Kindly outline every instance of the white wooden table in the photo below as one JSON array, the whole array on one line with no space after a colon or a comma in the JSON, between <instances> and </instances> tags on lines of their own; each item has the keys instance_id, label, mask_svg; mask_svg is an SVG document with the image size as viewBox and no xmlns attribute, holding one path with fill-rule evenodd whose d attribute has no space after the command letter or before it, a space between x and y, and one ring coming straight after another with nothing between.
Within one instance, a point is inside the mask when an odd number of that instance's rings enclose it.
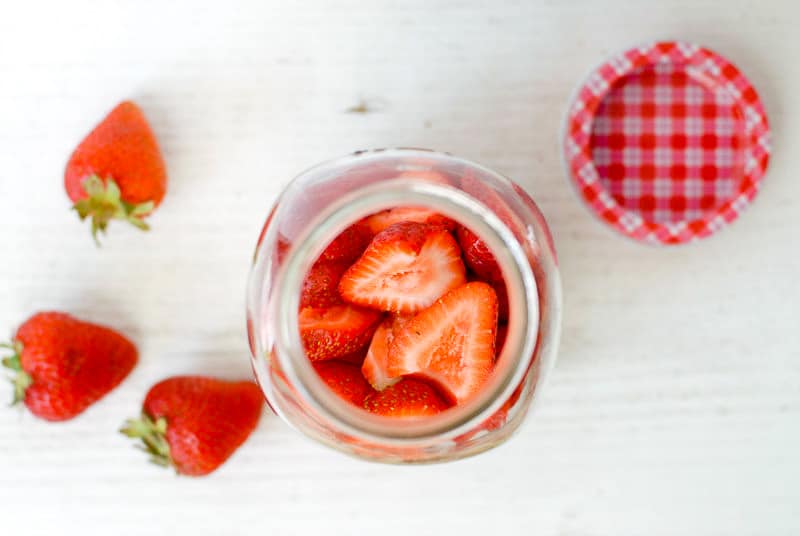
<instances>
[{"instance_id":1,"label":"white wooden table","mask_svg":"<svg viewBox=\"0 0 800 536\"><path fill-rule=\"evenodd\" d=\"M794 0L530 1L256 1L107 2L74 0L67 2L3 2L0 14L0 325L6 334L33 311L55 308L118 327L136 339L142 361L122 386L75 421L50 425L14 409L0 410L0 530L2 534L192 535L284 534L535 534L544 536L705 535L798 535L800 530L800 171L796 162L800 140L800 9ZM308 441L270 415L228 464L207 479L178 478L149 464L116 429L125 417L135 414L150 384L180 372L246 378L250 368L243 321L244 287L252 248L269 206L286 181L308 166L355 149L399 145L437 148L482 162L515 178L536 197L551 224L560 255L565 295L563 349L539 410L509 444L478 457L446 466L388 467L353 460ZM657 38L680 38L714 47L741 67L760 91L771 118L775 151L761 195L735 226L700 244L672 249L646 247L626 240L599 225L575 197L561 170L557 133L571 90L607 53ZM69 208L62 186L62 168L74 144L118 101L132 97L144 107L163 146L170 173L170 190L147 235L115 225L99 250ZM345 113L363 101L371 113ZM11 397L3 383L0 399Z\"/></svg>"}]
</instances>

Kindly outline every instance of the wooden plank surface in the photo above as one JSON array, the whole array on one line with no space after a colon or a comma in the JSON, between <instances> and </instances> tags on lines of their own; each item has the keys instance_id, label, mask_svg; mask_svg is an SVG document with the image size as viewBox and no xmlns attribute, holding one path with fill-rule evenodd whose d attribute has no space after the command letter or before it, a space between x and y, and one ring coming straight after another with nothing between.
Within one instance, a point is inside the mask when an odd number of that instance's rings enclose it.
<instances>
[{"instance_id":1,"label":"wooden plank surface","mask_svg":"<svg viewBox=\"0 0 800 536\"><path fill-rule=\"evenodd\" d=\"M544 536L711 535L795 535L800 533L800 219L797 149L800 144L800 7L792 0L423 1L111 1L74 0L67 2L2 2L0 17L0 324L6 332L35 310L57 308L118 327L134 337L142 360L125 384L76 420L54 426L15 410L0 411L0 523L3 534L228 534L535 534ZM566 299L561 355L538 411L509 444L473 459L441 466L386 467L353 460L313 444L267 413L258 431L220 472L204 479L177 478L154 467L115 430L125 417L135 414L149 385L178 373L205 373L234 378L250 374L243 316L244 288L252 247L271 202L290 178L313 163L361 148L404 145L441 149L482 162L516 179L538 200L551 225L559 251ZM645 247L625 240L599 225L581 205L565 179L560 163L558 131L572 89L591 68L613 51L657 38L680 38L714 47L741 67L761 93L772 122L775 153L759 199L733 227L700 244L672 249ZM170 190L147 235L115 226L100 250L69 210L61 184L63 166L72 147L105 112L125 97L141 103L163 145L170 172ZM363 100L371 113L344 113ZM0 399L11 396L3 382Z\"/></svg>"}]
</instances>

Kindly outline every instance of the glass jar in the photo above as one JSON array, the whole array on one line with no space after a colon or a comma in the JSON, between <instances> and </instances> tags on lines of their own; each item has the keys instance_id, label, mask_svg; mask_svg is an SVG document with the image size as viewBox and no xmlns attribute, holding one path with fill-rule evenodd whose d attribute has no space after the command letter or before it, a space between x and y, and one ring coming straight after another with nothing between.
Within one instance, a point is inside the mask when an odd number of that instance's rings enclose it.
<instances>
[{"instance_id":1,"label":"glass jar","mask_svg":"<svg viewBox=\"0 0 800 536\"><path fill-rule=\"evenodd\" d=\"M288 185L274 205L259 238L248 286L247 323L255 375L272 409L290 425L318 441L352 455L383 462L406 463L452 460L477 453L501 444L519 426L553 364L560 334L561 292L555 249L546 222L534 202L519 186L484 166L442 153L410 149L362 151L316 166L302 173ZM482 239L493 253L505 279L509 308L507 337L491 375L480 392L465 403L433 416L416 419L400 419L377 416L344 401L325 386L304 352L298 328L299 299L304 276L330 241L351 224L373 213L399 206L428 207L462 224Z\"/></svg>"}]
</instances>

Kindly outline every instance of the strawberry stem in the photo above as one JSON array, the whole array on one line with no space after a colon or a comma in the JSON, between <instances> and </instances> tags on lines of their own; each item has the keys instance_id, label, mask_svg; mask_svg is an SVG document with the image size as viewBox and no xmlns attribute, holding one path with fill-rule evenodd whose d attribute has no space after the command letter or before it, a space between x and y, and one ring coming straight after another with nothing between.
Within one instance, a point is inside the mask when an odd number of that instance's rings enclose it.
<instances>
[{"instance_id":1,"label":"strawberry stem","mask_svg":"<svg viewBox=\"0 0 800 536\"><path fill-rule=\"evenodd\" d=\"M174 466L171 458L169 445L166 439L167 423L165 417L160 417L154 421L150 416L143 412L139 419L128 419L120 430L122 434L128 437L136 439L141 439L143 445L136 445L150 454L150 461L155 464L161 466Z\"/></svg>"},{"instance_id":2,"label":"strawberry stem","mask_svg":"<svg viewBox=\"0 0 800 536\"><path fill-rule=\"evenodd\" d=\"M11 380L14 387L14 394L11 406L15 405L24 400L26 390L33 382L31 376L23 370L21 362L21 356L23 349L22 344L17 340L12 343L1 343L0 347L13 350L14 354L3 358L0 362L5 367L15 372Z\"/></svg>"},{"instance_id":3,"label":"strawberry stem","mask_svg":"<svg viewBox=\"0 0 800 536\"><path fill-rule=\"evenodd\" d=\"M93 238L98 246L100 245L98 237L99 232L105 233L109 221L113 219L123 220L144 231L149 230L149 225L142 219L154 210L154 203L150 201L138 204L129 203L121 199L121 192L113 178L109 177L104 181L96 175L91 175L84 180L82 186L88 197L77 201L73 207L82 221L91 217L91 230Z\"/></svg>"}]
</instances>

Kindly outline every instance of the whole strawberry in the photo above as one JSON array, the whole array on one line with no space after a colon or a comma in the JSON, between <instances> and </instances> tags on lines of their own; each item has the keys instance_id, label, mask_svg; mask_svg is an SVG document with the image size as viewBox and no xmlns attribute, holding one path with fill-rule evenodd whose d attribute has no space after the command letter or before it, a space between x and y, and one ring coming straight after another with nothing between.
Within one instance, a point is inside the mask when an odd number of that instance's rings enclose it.
<instances>
[{"instance_id":1,"label":"whole strawberry","mask_svg":"<svg viewBox=\"0 0 800 536\"><path fill-rule=\"evenodd\" d=\"M143 230L149 229L144 220L161 202L166 192L167 179L165 165L154 135L141 109L132 102L126 100L113 109L77 147L67 163L65 174L65 185L66 191L81 219L91 218L91 232L96 241L98 231L105 231L109 221L113 219L124 220Z\"/></svg>"},{"instance_id":2,"label":"whole strawberry","mask_svg":"<svg viewBox=\"0 0 800 536\"><path fill-rule=\"evenodd\" d=\"M201 476L212 472L230 457L255 428L261 415L263 396L259 388L249 380L236 382L196 376L186 376L166 379L152 387L144 400L141 417L127 421L121 431L125 436L141 439L153 462L159 465L173 466L179 474Z\"/></svg>"},{"instance_id":3,"label":"whole strawberry","mask_svg":"<svg viewBox=\"0 0 800 536\"><path fill-rule=\"evenodd\" d=\"M14 350L14 355L3 359L2 364L14 372L14 403L23 402L34 415L49 421L59 421L73 418L114 388L127 376L137 362L137 349L127 338L109 328L79 320L67 314L56 312L43 312L33 316L19 327L12 344L5 346Z\"/></svg>"}]
</instances>

